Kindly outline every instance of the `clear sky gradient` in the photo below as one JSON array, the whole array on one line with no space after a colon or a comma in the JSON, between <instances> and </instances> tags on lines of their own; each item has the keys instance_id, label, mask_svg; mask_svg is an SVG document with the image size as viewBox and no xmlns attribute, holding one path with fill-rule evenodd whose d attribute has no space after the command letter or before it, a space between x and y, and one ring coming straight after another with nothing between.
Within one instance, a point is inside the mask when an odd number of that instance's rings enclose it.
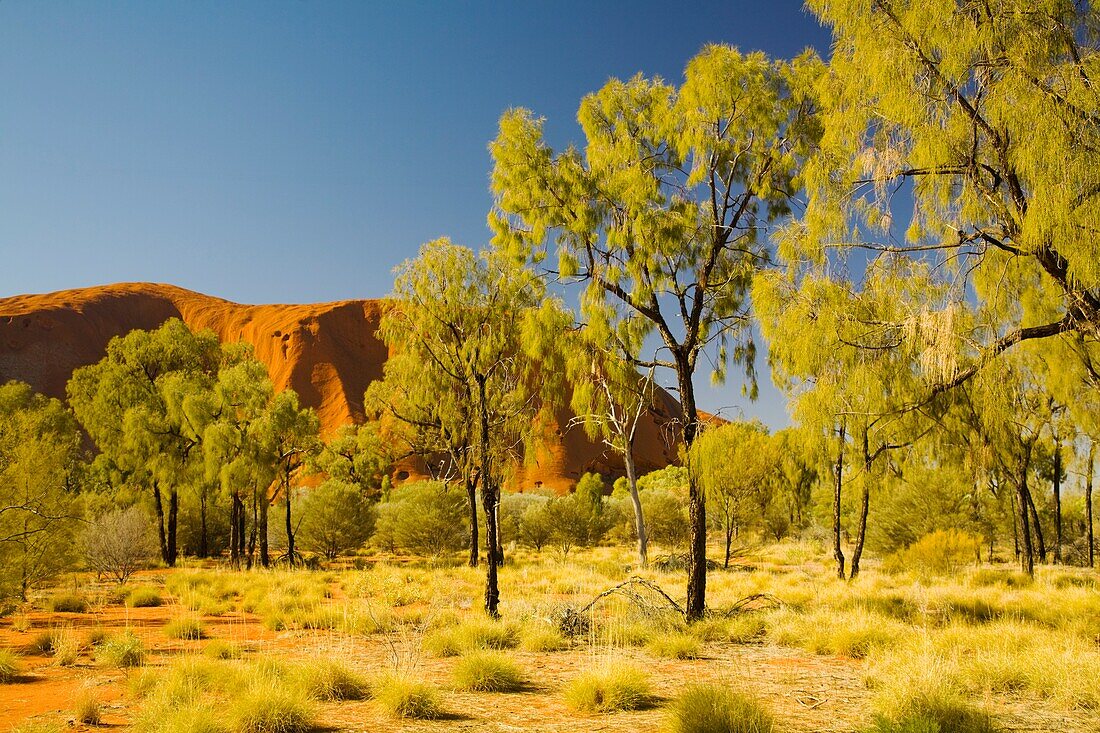
<instances>
[{"instance_id":1,"label":"clear sky gradient","mask_svg":"<svg viewBox=\"0 0 1100 733\"><path fill-rule=\"evenodd\" d=\"M679 82L687 60L709 41L791 57L809 45L826 52L829 34L795 1L474 3L357 2L189 2L0 2L0 296L129 281L165 282L244 303L307 302L384 296L392 285L392 269L425 242L443 234L475 248L487 242L489 143L504 109L522 105L547 118L547 134L556 146L580 139L575 114L581 97L611 78L643 73ZM757 405L746 405L737 380L700 396L703 407L736 417L736 405L776 426L786 423L782 399L767 384Z\"/></svg>"}]
</instances>

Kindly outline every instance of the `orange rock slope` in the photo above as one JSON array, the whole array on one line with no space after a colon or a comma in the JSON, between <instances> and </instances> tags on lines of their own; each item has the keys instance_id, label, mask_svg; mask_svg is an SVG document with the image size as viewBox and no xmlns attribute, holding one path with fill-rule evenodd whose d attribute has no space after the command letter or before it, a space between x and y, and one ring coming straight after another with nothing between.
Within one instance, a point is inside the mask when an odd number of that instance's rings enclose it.
<instances>
[{"instance_id":1,"label":"orange rock slope","mask_svg":"<svg viewBox=\"0 0 1100 733\"><path fill-rule=\"evenodd\" d=\"M164 284L122 284L0 299L0 381L21 380L47 395L65 398L65 385L74 369L101 360L110 339L136 329L154 329L170 318L179 317L194 330L211 329L224 341L249 341L278 389L294 388L304 404L317 410L324 433L330 434L342 425L363 420L363 395L370 382L380 378L388 349L375 335L383 305L379 300L358 300L306 305L243 305ZM560 491L569 488L584 471L597 470L604 474L619 474L620 460L586 438L580 428L565 430L571 416L565 409L557 415L559 428L510 483L519 489L543 486ZM637 446L639 469L650 470L668 465L674 453L661 426L679 407L668 395L640 428Z\"/></svg>"}]
</instances>

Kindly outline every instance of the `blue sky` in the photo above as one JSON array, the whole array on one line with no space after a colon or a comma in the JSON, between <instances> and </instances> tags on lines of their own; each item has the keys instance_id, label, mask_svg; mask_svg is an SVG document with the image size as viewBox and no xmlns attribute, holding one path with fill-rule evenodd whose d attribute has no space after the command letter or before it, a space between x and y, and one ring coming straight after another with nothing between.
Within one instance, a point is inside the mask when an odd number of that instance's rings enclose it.
<instances>
[{"instance_id":1,"label":"blue sky","mask_svg":"<svg viewBox=\"0 0 1100 733\"><path fill-rule=\"evenodd\" d=\"M580 138L574 115L581 97L614 76L655 75L678 81L687 60L707 42L723 42L788 57L810 45L826 51L829 34L795 2L726 2L419 3L415 2L126 2L0 3L0 296L124 281L167 282L240 302L303 302L380 297L391 289L392 269L426 241L442 235L477 248L487 240L489 143L504 109L523 105L546 117L548 137L556 146ZM700 402L709 410L735 404L775 425L785 422L781 398L768 388L757 405L745 406L736 381L719 390L705 389Z\"/></svg>"}]
</instances>

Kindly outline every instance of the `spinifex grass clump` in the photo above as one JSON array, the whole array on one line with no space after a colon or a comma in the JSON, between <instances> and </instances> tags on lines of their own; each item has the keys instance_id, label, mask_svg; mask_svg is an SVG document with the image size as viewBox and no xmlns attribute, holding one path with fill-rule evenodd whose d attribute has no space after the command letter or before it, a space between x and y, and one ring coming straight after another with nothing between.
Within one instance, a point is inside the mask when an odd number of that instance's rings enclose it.
<instances>
[{"instance_id":1,"label":"spinifex grass clump","mask_svg":"<svg viewBox=\"0 0 1100 733\"><path fill-rule=\"evenodd\" d=\"M198 640L204 638L205 634L205 630L201 621L198 617L190 616L181 616L169 622L164 628L165 635L171 638L183 640Z\"/></svg>"},{"instance_id":2,"label":"spinifex grass clump","mask_svg":"<svg viewBox=\"0 0 1100 733\"><path fill-rule=\"evenodd\" d=\"M231 707L234 733L307 733L314 729L314 712L306 700L296 691L274 680L262 680L252 686L242 695L233 700Z\"/></svg>"},{"instance_id":3,"label":"spinifex grass clump","mask_svg":"<svg viewBox=\"0 0 1100 733\"><path fill-rule=\"evenodd\" d=\"M82 645L71 627L66 627L55 632L52 644L53 663L59 666L69 666L75 663Z\"/></svg>"},{"instance_id":4,"label":"spinifex grass clump","mask_svg":"<svg viewBox=\"0 0 1100 733\"><path fill-rule=\"evenodd\" d=\"M679 633L655 636L647 643L646 648L650 653L656 656L672 659L695 659L701 656L702 648L698 639L691 635Z\"/></svg>"},{"instance_id":5,"label":"spinifex grass clump","mask_svg":"<svg viewBox=\"0 0 1100 733\"><path fill-rule=\"evenodd\" d=\"M385 675L376 680L373 686L373 696L380 706L391 715L398 718L421 719L429 720L441 717L443 712L436 689L429 684L412 679L405 675Z\"/></svg>"},{"instance_id":6,"label":"spinifex grass clump","mask_svg":"<svg viewBox=\"0 0 1100 733\"><path fill-rule=\"evenodd\" d=\"M219 660L237 659L241 656L242 651L239 645L234 643L223 640L215 639L208 643L203 650L203 653L207 658Z\"/></svg>"},{"instance_id":7,"label":"spinifex grass clump","mask_svg":"<svg viewBox=\"0 0 1100 733\"><path fill-rule=\"evenodd\" d=\"M566 687L565 698L568 705L576 711L594 713L610 713L619 711L639 709L647 705L651 699L650 687L646 677L641 671L621 663L611 663L597 670L583 674L575 679Z\"/></svg>"},{"instance_id":8,"label":"spinifex grass clump","mask_svg":"<svg viewBox=\"0 0 1100 733\"><path fill-rule=\"evenodd\" d=\"M459 659L454 670L455 685L458 689L481 692L510 692L519 690L523 687L525 680L523 673L512 660L500 652L486 651L475 651L466 654Z\"/></svg>"},{"instance_id":9,"label":"spinifex grass clump","mask_svg":"<svg viewBox=\"0 0 1100 733\"><path fill-rule=\"evenodd\" d=\"M771 733L774 729L773 719L757 700L745 694L715 684L698 684L686 688L670 706L668 724L669 733Z\"/></svg>"},{"instance_id":10,"label":"spinifex grass clump","mask_svg":"<svg viewBox=\"0 0 1100 733\"><path fill-rule=\"evenodd\" d=\"M98 726L103 720L103 702L96 690L85 688L77 695L74 706L74 714L77 721L92 726Z\"/></svg>"},{"instance_id":11,"label":"spinifex grass clump","mask_svg":"<svg viewBox=\"0 0 1100 733\"><path fill-rule=\"evenodd\" d=\"M161 594L156 588L149 586L140 586L132 589L127 595L125 602L127 606L132 608L157 607L163 605L164 600Z\"/></svg>"},{"instance_id":12,"label":"spinifex grass clump","mask_svg":"<svg viewBox=\"0 0 1100 733\"><path fill-rule=\"evenodd\" d=\"M485 619L472 619L450 628L442 629L428 636L424 641L425 648L434 655L440 657L456 656L465 652L480 649L489 649L502 650L515 648L519 643L520 635L518 626Z\"/></svg>"},{"instance_id":13,"label":"spinifex grass clump","mask_svg":"<svg viewBox=\"0 0 1100 733\"><path fill-rule=\"evenodd\" d=\"M313 699L323 701L362 700L369 696L370 690L367 681L361 676L339 662L327 660L307 664L297 670L296 675L300 688L305 695Z\"/></svg>"},{"instance_id":14,"label":"spinifex grass clump","mask_svg":"<svg viewBox=\"0 0 1100 733\"><path fill-rule=\"evenodd\" d=\"M48 605L50 610L54 612L81 613L86 613L88 609L88 601L84 596L76 593L64 593L52 597L49 601Z\"/></svg>"},{"instance_id":15,"label":"spinifex grass clump","mask_svg":"<svg viewBox=\"0 0 1100 733\"><path fill-rule=\"evenodd\" d=\"M107 638L98 647L96 651L96 660L102 664L121 668L141 666L145 659L145 650L141 640L131 632L127 631Z\"/></svg>"},{"instance_id":16,"label":"spinifex grass clump","mask_svg":"<svg viewBox=\"0 0 1100 733\"><path fill-rule=\"evenodd\" d=\"M8 649L0 649L0 683L7 683L11 682L17 678L21 669L17 655L12 651Z\"/></svg>"}]
</instances>

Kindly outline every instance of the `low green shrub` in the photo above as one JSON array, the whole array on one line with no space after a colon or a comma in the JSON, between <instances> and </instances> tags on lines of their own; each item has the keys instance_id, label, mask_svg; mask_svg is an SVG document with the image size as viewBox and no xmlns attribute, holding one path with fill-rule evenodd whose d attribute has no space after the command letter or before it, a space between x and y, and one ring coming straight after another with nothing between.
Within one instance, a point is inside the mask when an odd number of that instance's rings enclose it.
<instances>
[{"instance_id":1,"label":"low green shrub","mask_svg":"<svg viewBox=\"0 0 1100 733\"><path fill-rule=\"evenodd\" d=\"M669 710L668 730L672 733L771 733L774 729L774 720L757 699L715 684L696 684L685 689L672 703Z\"/></svg>"},{"instance_id":2,"label":"low green shrub","mask_svg":"<svg viewBox=\"0 0 1100 733\"><path fill-rule=\"evenodd\" d=\"M485 619L477 619L465 622L453 627L439 630L425 638L424 645L429 652L438 657L458 656L462 653L478 649L489 649L502 650L515 648L519 644L520 636L518 626Z\"/></svg>"},{"instance_id":3,"label":"low green shrub","mask_svg":"<svg viewBox=\"0 0 1100 733\"><path fill-rule=\"evenodd\" d=\"M980 554L982 542L980 537L955 529L948 529L931 532L888 559L886 567L892 570L914 570L921 574L934 575L948 575L956 573L968 565L973 565L980 561Z\"/></svg>"}]
</instances>

